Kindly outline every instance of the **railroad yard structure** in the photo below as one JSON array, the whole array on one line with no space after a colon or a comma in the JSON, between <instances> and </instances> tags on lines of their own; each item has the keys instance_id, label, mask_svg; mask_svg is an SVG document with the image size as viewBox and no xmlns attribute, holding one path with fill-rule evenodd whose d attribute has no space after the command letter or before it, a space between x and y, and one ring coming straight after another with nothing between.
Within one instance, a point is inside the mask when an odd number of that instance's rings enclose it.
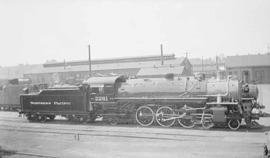
<instances>
[{"instance_id":1,"label":"railroad yard structure","mask_svg":"<svg viewBox=\"0 0 270 158\"><path fill-rule=\"evenodd\" d=\"M164 75L165 71L179 75L187 76L193 74L192 66L187 58L176 58L174 54L169 55L159 56L144 56L140 57L120 58L113 59L93 60L91 61L91 65L92 69L91 74L92 77L113 76L122 75L129 76L148 77L153 77L158 75ZM69 62L61 62L47 63L43 64L43 68L37 71L29 71L23 75L26 78L31 78L33 82L45 82L53 85L55 81L62 83L70 83L68 84L80 83L89 77L89 61L71 61ZM147 73L147 76L144 73L145 71L154 73L150 75L152 73ZM164 61L164 64L162 65L161 61Z\"/></svg>"},{"instance_id":2,"label":"railroad yard structure","mask_svg":"<svg viewBox=\"0 0 270 158\"><path fill-rule=\"evenodd\" d=\"M252 55L248 55L230 56L226 58L226 67L228 75L232 75L237 77L238 79L242 80L247 83L267 84L269 84L270 82L270 53L267 54Z\"/></svg>"},{"instance_id":3,"label":"railroad yard structure","mask_svg":"<svg viewBox=\"0 0 270 158\"><path fill-rule=\"evenodd\" d=\"M92 68L92 75L96 77L101 76L106 76L125 75L130 76L153 77L164 77L164 73L168 72L176 75L180 75L184 76L191 75L198 72L205 73L207 77L215 76L217 68L216 62L209 59L189 58L181 57L177 57L173 54L169 54L162 57L164 62L162 66L161 60L161 56L146 56L123 58L93 60L91 60ZM25 78L31 79L33 83L44 83L52 85L56 82L67 83L79 83L85 79L87 79L89 74L89 66L88 68L89 61L66 61L60 62L52 61L44 64L30 65L23 65L11 67L4 68L0 68L0 79ZM224 67L224 61L219 59L218 64L220 67Z\"/></svg>"}]
</instances>

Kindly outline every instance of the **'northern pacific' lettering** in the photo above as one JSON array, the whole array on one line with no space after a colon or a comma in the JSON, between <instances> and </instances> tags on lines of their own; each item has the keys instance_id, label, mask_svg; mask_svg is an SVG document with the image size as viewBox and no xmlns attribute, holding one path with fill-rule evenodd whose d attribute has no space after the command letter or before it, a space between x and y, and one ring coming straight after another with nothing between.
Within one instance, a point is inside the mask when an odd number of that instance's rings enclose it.
<instances>
[{"instance_id":1,"label":"'northern pacific' lettering","mask_svg":"<svg viewBox=\"0 0 270 158\"><path fill-rule=\"evenodd\" d=\"M71 102L55 102L57 101L53 102L55 106L56 105L71 105Z\"/></svg>"}]
</instances>

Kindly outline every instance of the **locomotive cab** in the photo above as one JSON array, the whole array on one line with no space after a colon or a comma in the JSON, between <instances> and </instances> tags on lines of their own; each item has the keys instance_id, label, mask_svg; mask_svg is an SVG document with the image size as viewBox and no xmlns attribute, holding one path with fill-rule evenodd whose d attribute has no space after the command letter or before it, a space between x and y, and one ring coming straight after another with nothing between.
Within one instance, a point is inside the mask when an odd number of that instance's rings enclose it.
<instances>
[{"instance_id":1,"label":"locomotive cab","mask_svg":"<svg viewBox=\"0 0 270 158\"><path fill-rule=\"evenodd\" d=\"M126 81L125 80L124 76L114 76L112 77L94 77L90 78L86 81L83 83L90 85L90 90L91 92L90 97L90 101L95 102L113 102L115 97L117 93L117 91L122 82Z\"/></svg>"}]
</instances>

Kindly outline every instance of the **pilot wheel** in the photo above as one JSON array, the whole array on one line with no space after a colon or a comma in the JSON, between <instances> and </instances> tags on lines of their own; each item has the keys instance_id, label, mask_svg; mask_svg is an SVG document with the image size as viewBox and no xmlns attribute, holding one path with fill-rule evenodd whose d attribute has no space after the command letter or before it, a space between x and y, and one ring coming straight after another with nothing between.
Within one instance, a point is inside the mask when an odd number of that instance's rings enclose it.
<instances>
[{"instance_id":1,"label":"pilot wheel","mask_svg":"<svg viewBox=\"0 0 270 158\"><path fill-rule=\"evenodd\" d=\"M142 126L148 126L152 124L154 122L155 116L153 111L150 107L146 106L142 106L138 108L136 112L136 119L137 123L141 125Z\"/></svg>"}]
</instances>

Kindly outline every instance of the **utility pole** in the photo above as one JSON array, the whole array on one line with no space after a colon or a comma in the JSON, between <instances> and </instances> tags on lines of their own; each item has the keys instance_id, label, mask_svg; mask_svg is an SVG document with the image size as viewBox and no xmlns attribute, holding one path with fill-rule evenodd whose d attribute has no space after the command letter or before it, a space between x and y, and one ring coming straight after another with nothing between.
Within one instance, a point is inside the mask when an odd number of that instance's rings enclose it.
<instances>
[{"instance_id":1,"label":"utility pole","mask_svg":"<svg viewBox=\"0 0 270 158\"><path fill-rule=\"evenodd\" d=\"M203 56L202 57L202 74L204 71L204 67Z\"/></svg>"},{"instance_id":2,"label":"utility pole","mask_svg":"<svg viewBox=\"0 0 270 158\"><path fill-rule=\"evenodd\" d=\"M219 68L219 63L218 59L219 59L217 55L216 56L216 69L218 72Z\"/></svg>"},{"instance_id":3,"label":"utility pole","mask_svg":"<svg viewBox=\"0 0 270 158\"><path fill-rule=\"evenodd\" d=\"M188 52L184 53L186 54L186 58L188 58Z\"/></svg>"},{"instance_id":4,"label":"utility pole","mask_svg":"<svg viewBox=\"0 0 270 158\"><path fill-rule=\"evenodd\" d=\"M219 80L220 80L221 76L220 77L219 67L219 63L218 59L219 59L217 55L216 56L216 79Z\"/></svg>"},{"instance_id":5,"label":"utility pole","mask_svg":"<svg viewBox=\"0 0 270 158\"><path fill-rule=\"evenodd\" d=\"M91 48L89 43L88 47L88 51L89 61L89 77L92 77L92 73L91 70L92 72L91 67Z\"/></svg>"},{"instance_id":6,"label":"utility pole","mask_svg":"<svg viewBox=\"0 0 270 158\"><path fill-rule=\"evenodd\" d=\"M163 54L163 46L164 45L160 44L161 54L161 63L162 67L164 64L164 60L163 57L164 59Z\"/></svg>"},{"instance_id":7,"label":"utility pole","mask_svg":"<svg viewBox=\"0 0 270 158\"><path fill-rule=\"evenodd\" d=\"M64 69L66 69L66 62L64 58Z\"/></svg>"}]
</instances>

